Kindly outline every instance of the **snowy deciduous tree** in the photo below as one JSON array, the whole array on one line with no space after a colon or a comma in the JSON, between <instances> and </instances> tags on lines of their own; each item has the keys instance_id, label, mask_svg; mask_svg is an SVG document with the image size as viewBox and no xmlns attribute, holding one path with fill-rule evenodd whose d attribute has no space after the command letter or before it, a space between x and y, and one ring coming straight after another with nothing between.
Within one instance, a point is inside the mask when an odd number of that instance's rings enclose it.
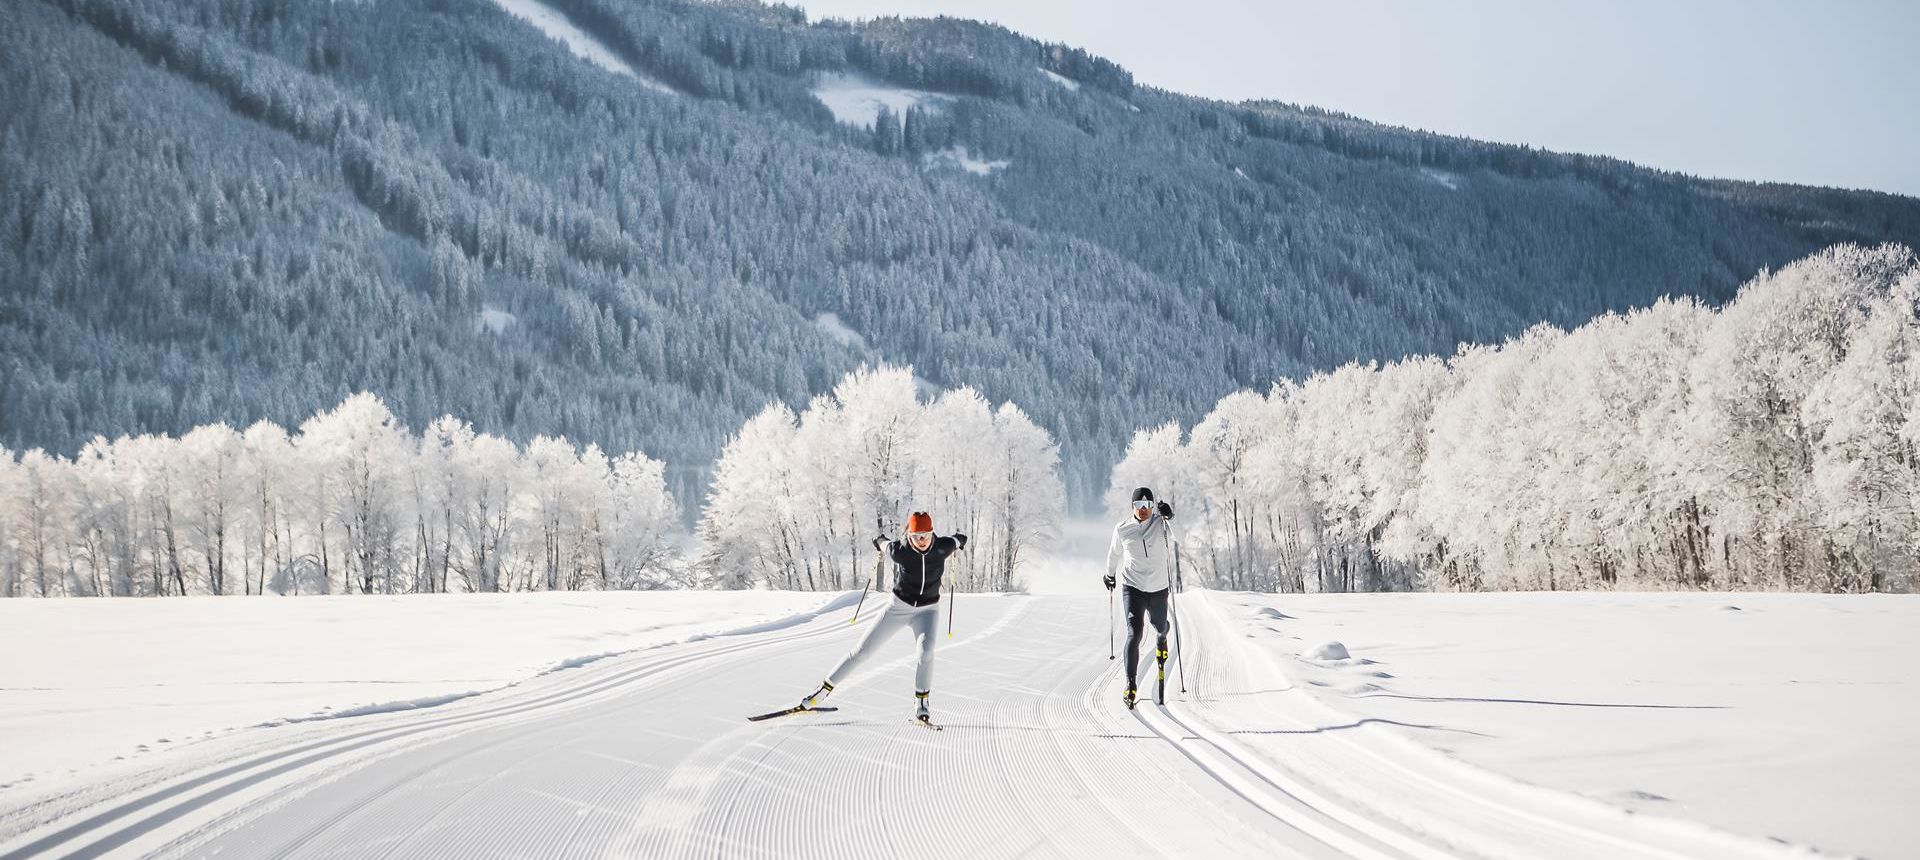
<instances>
[{"instance_id":1,"label":"snowy deciduous tree","mask_svg":"<svg viewBox=\"0 0 1920 860\"><path fill-rule=\"evenodd\" d=\"M1542 325L1497 346L1465 346L1450 361L1416 357L1382 367L1354 365L1275 388L1264 400L1247 393L1230 395L1182 443L1177 425L1141 431L1112 475L1115 507L1135 484L1178 489L1182 475L1199 475L1199 500L1181 511L1189 549L1217 585L1292 590L1588 588L1636 587L1912 590L1920 557L1920 361L1920 264L1908 248L1840 246L1754 280L1717 313L1690 299L1663 300L1644 310L1600 317L1570 332Z\"/></svg>"},{"instance_id":2,"label":"snowy deciduous tree","mask_svg":"<svg viewBox=\"0 0 1920 860\"><path fill-rule=\"evenodd\" d=\"M679 508L667 489L664 464L635 451L609 458L594 444L580 450L564 439L540 437L523 452L502 438L475 433L465 421L443 416L416 439L372 395L358 394L304 423L294 436L272 422L258 422L239 434L223 423L196 428L179 439L157 436L95 438L71 461L36 450L18 456L0 449L0 594L15 596L353 593L540 588L656 588L680 583L672 553L678 532Z\"/></svg>"},{"instance_id":3,"label":"snowy deciduous tree","mask_svg":"<svg viewBox=\"0 0 1920 860\"><path fill-rule=\"evenodd\" d=\"M1019 588L1018 570L1024 551L1057 535L1064 508L1064 488L1058 475L1058 445L1012 403L993 408L973 389L948 390L930 403L921 403L911 369L882 367L850 373L829 395L814 398L800 414L774 403L746 423L724 448L698 529L703 548L698 567L701 582L712 587L736 588L756 586L833 590L867 582L873 556L868 543L877 532L896 536L910 509L929 510L942 533L965 532L971 539L968 550L949 564L952 587L971 590Z\"/></svg>"}]
</instances>

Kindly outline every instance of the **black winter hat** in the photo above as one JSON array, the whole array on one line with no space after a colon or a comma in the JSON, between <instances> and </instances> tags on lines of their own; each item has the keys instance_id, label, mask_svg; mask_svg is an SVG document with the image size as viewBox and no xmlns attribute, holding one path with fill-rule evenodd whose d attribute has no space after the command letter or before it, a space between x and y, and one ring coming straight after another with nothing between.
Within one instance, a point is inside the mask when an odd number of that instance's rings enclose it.
<instances>
[{"instance_id":1,"label":"black winter hat","mask_svg":"<svg viewBox=\"0 0 1920 860\"><path fill-rule=\"evenodd\" d=\"M1139 487L1134 490L1132 494L1132 501L1154 501L1155 497L1150 488L1144 487Z\"/></svg>"}]
</instances>

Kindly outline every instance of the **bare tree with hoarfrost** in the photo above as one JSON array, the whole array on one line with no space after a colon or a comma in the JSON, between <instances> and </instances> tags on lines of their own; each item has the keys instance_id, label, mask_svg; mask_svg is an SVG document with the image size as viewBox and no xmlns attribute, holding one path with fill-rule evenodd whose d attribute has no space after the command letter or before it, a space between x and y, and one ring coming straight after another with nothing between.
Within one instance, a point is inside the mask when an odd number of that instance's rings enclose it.
<instances>
[{"instance_id":1,"label":"bare tree with hoarfrost","mask_svg":"<svg viewBox=\"0 0 1920 860\"><path fill-rule=\"evenodd\" d=\"M873 551L866 545L876 531L895 533L911 508L930 511L941 532L964 531L974 539L951 568L956 589L1017 589L1017 570L1026 550L1055 536L1064 507L1064 489L1057 475L1058 449L1052 438L1010 403L993 408L972 389L949 390L928 404L920 402L910 369L882 367L850 373L829 395L814 397L800 413L775 403L748 421L723 449L698 530L704 548L697 567L702 584L726 588L761 586L831 590L867 583Z\"/></svg>"},{"instance_id":2,"label":"bare tree with hoarfrost","mask_svg":"<svg viewBox=\"0 0 1920 860\"><path fill-rule=\"evenodd\" d=\"M271 422L258 422L241 434L222 424L196 428L177 439L157 435L93 440L71 461L36 451L0 453L0 591L13 596L372 593L541 588L653 588L680 582L672 555L679 515L660 462L635 451L610 457L594 445L581 449L562 439L542 438L523 451L449 416L434 422L416 439L374 397L362 393L309 420L293 435Z\"/></svg>"},{"instance_id":3,"label":"bare tree with hoarfrost","mask_svg":"<svg viewBox=\"0 0 1920 860\"><path fill-rule=\"evenodd\" d=\"M1114 492L1191 470L1202 477L1200 503L1186 506L1190 549L1204 554L1211 580L1225 586L1351 590L1418 587L1443 589L1750 588L1845 591L1915 589L1920 560L1920 263L1907 248L1838 246L1751 281L1718 312L1689 299L1665 300L1629 313L1604 315L1572 331L1540 326L1497 346L1464 346L1452 359L1414 358L1382 367L1353 365L1276 388L1262 401L1245 392L1225 398L1182 445L1177 426L1141 431L1114 473ZM1268 517L1267 540L1249 540L1234 511L1245 506L1293 515Z\"/></svg>"}]
</instances>

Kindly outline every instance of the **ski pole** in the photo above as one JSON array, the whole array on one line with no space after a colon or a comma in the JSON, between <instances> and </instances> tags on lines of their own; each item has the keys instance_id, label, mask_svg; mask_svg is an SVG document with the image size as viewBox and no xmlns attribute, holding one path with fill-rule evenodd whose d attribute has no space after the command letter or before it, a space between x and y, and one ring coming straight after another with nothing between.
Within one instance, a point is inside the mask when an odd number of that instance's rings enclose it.
<instances>
[{"instance_id":1,"label":"ski pole","mask_svg":"<svg viewBox=\"0 0 1920 860\"><path fill-rule=\"evenodd\" d=\"M1109 636L1109 660L1115 659L1115 634L1114 599L1114 589L1109 587L1109 614L1108 618Z\"/></svg>"},{"instance_id":2,"label":"ski pole","mask_svg":"<svg viewBox=\"0 0 1920 860\"><path fill-rule=\"evenodd\" d=\"M957 609L957 602L955 598L956 592L953 586L949 584L949 621L947 631L950 640L953 635L953 630L954 616Z\"/></svg>"},{"instance_id":3,"label":"ski pole","mask_svg":"<svg viewBox=\"0 0 1920 860\"><path fill-rule=\"evenodd\" d=\"M867 594L873 587L873 579L870 575L869 583L864 587L860 600L856 606L856 610L849 622L851 624L857 623L858 616L864 603L864 599ZM876 561L875 565L877 573L882 563L882 556L880 550L876 547Z\"/></svg>"},{"instance_id":4,"label":"ski pole","mask_svg":"<svg viewBox=\"0 0 1920 860\"><path fill-rule=\"evenodd\" d=\"M867 586L863 587L862 595L856 606L856 611L850 619L849 624L857 623L857 620L864 603L864 599L871 586L871 579Z\"/></svg>"},{"instance_id":5,"label":"ski pole","mask_svg":"<svg viewBox=\"0 0 1920 860\"><path fill-rule=\"evenodd\" d=\"M1169 595L1169 612L1172 617L1177 665L1180 677L1180 692L1187 692L1184 673L1184 649L1181 643L1180 628L1174 596L1180 589L1181 583L1180 569L1178 552L1179 546L1177 540L1173 542L1174 586L1173 591Z\"/></svg>"}]
</instances>

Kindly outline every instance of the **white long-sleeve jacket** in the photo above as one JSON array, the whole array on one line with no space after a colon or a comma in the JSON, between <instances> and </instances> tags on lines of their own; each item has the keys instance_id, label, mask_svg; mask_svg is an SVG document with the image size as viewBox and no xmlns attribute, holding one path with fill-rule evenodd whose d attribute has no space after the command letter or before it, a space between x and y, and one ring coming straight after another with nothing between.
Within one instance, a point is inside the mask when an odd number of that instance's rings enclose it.
<instances>
[{"instance_id":1,"label":"white long-sleeve jacket","mask_svg":"<svg viewBox=\"0 0 1920 860\"><path fill-rule=\"evenodd\" d=\"M1142 523L1129 516L1115 527L1109 547L1106 569L1108 575L1115 576L1122 584L1144 591L1160 591L1170 587L1169 573L1172 553L1170 527L1167 520L1155 514Z\"/></svg>"}]
</instances>

